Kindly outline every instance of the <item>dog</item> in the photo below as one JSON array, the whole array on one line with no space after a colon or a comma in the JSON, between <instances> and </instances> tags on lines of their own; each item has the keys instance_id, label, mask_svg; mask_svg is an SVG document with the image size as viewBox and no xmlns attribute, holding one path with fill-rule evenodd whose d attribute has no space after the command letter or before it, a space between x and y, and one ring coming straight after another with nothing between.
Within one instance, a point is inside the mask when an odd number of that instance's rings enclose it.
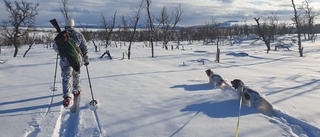
<instances>
[{"instance_id":1,"label":"dog","mask_svg":"<svg viewBox=\"0 0 320 137\"><path fill-rule=\"evenodd\" d=\"M264 114L271 116L275 114L275 112L272 105L256 91L248 87L239 79L233 79L235 80L231 81L232 86L237 92L240 98L242 95L243 101L248 107L251 107Z\"/></svg>"},{"instance_id":2,"label":"dog","mask_svg":"<svg viewBox=\"0 0 320 137\"><path fill-rule=\"evenodd\" d=\"M205 71L206 73L209 78L209 83L213 84L217 89L217 87L219 88L221 87L224 82L225 84L225 82L221 76L217 74L216 74L212 71L209 69L208 69Z\"/></svg>"},{"instance_id":3,"label":"dog","mask_svg":"<svg viewBox=\"0 0 320 137\"><path fill-rule=\"evenodd\" d=\"M214 85L215 88L219 88L224 91L230 91L231 95L232 96L236 98L237 98L236 95L237 97L236 91L223 79L219 74L215 74L214 72L209 69L208 69L205 71L207 75L209 78L209 83Z\"/></svg>"}]
</instances>

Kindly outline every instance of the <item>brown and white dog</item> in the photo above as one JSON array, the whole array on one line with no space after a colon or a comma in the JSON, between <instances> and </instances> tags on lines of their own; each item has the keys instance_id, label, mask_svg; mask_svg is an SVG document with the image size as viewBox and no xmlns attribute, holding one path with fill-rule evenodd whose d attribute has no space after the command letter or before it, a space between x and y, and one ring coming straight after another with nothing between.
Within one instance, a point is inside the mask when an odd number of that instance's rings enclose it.
<instances>
[{"instance_id":1,"label":"brown and white dog","mask_svg":"<svg viewBox=\"0 0 320 137\"><path fill-rule=\"evenodd\" d=\"M248 107L251 107L264 114L271 116L275 114L275 112L272 105L257 92L258 91L253 90L246 86L245 85L240 79L233 79L235 80L231 81L232 87L234 87L238 93L240 98L240 95L242 95L243 101Z\"/></svg>"},{"instance_id":2,"label":"brown and white dog","mask_svg":"<svg viewBox=\"0 0 320 137\"><path fill-rule=\"evenodd\" d=\"M209 69L208 69L205 71L206 73L209 78L209 83L213 84L216 88L220 88L221 87L224 82L225 84L225 82L220 75L216 74L212 71Z\"/></svg>"},{"instance_id":3,"label":"brown and white dog","mask_svg":"<svg viewBox=\"0 0 320 137\"><path fill-rule=\"evenodd\" d=\"M209 83L214 85L215 88L219 88L224 91L229 91L227 92L233 93L231 95L236 98L238 97L237 92L223 79L220 75L215 73L209 69L208 69L205 71L207 75L209 78Z\"/></svg>"}]
</instances>

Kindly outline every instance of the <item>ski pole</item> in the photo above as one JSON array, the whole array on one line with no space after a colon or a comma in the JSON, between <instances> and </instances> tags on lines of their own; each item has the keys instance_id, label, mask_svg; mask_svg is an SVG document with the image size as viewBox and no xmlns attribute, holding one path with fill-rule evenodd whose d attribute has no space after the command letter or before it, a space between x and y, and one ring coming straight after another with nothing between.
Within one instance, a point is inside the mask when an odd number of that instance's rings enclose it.
<instances>
[{"instance_id":1,"label":"ski pole","mask_svg":"<svg viewBox=\"0 0 320 137\"><path fill-rule=\"evenodd\" d=\"M95 100L94 99L92 88L90 77L88 69L88 67L86 64L86 69L89 83L90 91L91 91L92 101L90 102L90 106L91 105L95 106L98 102Z\"/></svg>"},{"instance_id":2,"label":"ski pole","mask_svg":"<svg viewBox=\"0 0 320 137\"><path fill-rule=\"evenodd\" d=\"M57 90L55 86L56 80L57 67L58 61L58 53L57 51L56 62L55 68L54 81L52 91L56 91Z\"/></svg>"},{"instance_id":3,"label":"ski pole","mask_svg":"<svg viewBox=\"0 0 320 137\"><path fill-rule=\"evenodd\" d=\"M54 81L53 90L51 91L55 91L58 89L55 87L56 79L57 68L58 60L58 56L59 54L57 50L56 63L55 70ZM56 29L59 34L61 31L61 30L58 23L56 19L53 19L49 21Z\"/></svg>"}]
</instances>

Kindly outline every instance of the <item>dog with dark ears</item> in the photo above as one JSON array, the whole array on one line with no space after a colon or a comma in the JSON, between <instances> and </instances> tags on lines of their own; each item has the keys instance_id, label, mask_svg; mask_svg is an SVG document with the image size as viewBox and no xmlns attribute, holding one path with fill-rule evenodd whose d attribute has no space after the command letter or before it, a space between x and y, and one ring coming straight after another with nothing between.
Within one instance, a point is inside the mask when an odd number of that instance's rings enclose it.
<instances>
[{"instance_id":1,"label":"dog with dark ears","mask_svg":"<svg viewBox=\"0 0 320 137\"><path fill-rule=\"evenodd\" d=\"M212 71L209 69L208 69L205 71L207 75L209 78L209 83L213 84L214 86L219 88L221 87L224 82L225 84L225 82L220 75L216 74Z\"/></svg>"},{"instance_id":2,"label":"dog with dark ears","mask_svg":"<svg viewBox=\"0 0 320 137\"><path fill-rule=\"evenodd\" d=\"M224 91L228 91L233 94L231 95L234 96L236 98L237 98L236 95L236 91L223 79L220 75L215 73L209 69L208 69L205 71L207 75L209 78L209 83L213 85L215 88L219 88Z\"/></svg>"},{"instance_id":3,"label":"dog with dark ears","mask_svg":"<svg viewBox=\"0 0 320 137\"><path fill-rule=\"evenodd\" d=\"M239 95L239 97L242 96L243 100L244 103L249 107L251 107L264 114L270 116L274 115L275 113L273 106L264 98L256 91L248 87L239 79L234 79L231 83L232 85Z\"/></svg>"}]
</instances>

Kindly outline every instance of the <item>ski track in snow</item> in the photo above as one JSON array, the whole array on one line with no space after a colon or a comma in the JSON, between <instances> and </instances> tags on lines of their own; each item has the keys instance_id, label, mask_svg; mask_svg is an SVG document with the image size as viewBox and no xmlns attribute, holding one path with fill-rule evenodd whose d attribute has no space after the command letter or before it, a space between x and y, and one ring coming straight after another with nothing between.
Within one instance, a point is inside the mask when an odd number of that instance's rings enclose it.
<instances>
[{"instance_id":1,"label":"ski track in snow","mask_svg":"<svg viewBox=\"0 0 320 137\"><path fill-rule=\"evenodd\" d=\"M97 124L99 131L97 132L101 135L102 135L102 131L100 121L96 110L92 110L92 111L94 115L93 116L96 121L96 126Z\"/></svg>"},{"instance_id":2,"label":"ski track in snow","mask_svg":"<svg viewBox=\"0 0 320 137\"><path fill-rule=\"evenodd\" d=\"M307 137L319 137L320 135L320 128L309 124L301 120L295 118L289 115L284 113L279 110L275 110L276 112L277 113L273 116L268 118L270 122L275 124L286 131L292 136Z\"/></svg>"},{"instance_id":3,"label":"ski track in snow","mask_svg":"<svg viewBox=\"0 0 320 137\"><path fill-rule=\"evenodd\" d=\"M76 112L75 113L71 113L71 111L73 108L73 106L66 108L61 112L61 116L56 123L56 127L55 130L60 137L65 136L65 137L78 136L78 126L80 122L81 119L80 114L79 105ZM81 97L79 95L78 100L80 103Z\"/></svg>"},{"instance_id":4,"label":"ski track in snow","mask_svg":"<svg viewBox=\"0 0 320 137\"><path fill-rule=\"evenodd\" d=\"M41 113L39 113L32 115L32 120L29 124L31 129L26 129L25 134L26 137L31 137L38 136L39 133L41 133L42 127L46 128L45 130L53 126L49 124L51 119L55 117L54 114L55 110L51 111L51 108L57 105L57 103L54 103L54 97L59 95L56 95L56 91L51 90L52 94L50 98L50 100L48 104L48 109L47 107L45 111L43 116Z\"/></svg>"},{"instance_id":5,"label":"ski track in snow","mask_svg":"<svg viewBox=\"0 0 320 137\"><path fill-rule=\"evenodd\" d=\"M72 106L69 108L64 108L59 100L60 107L54 107L57 105L54 101L54 97L57 96L55 91L53 92L48 104L48 107L44 113L38 113L32 116L32 120L29 124L30 128L25 130L25 137L45 136L50 135L54 137L62 137L85 136L100 137L105 136L101 126L97 110L97 108L91 109L88 104L81 102L81 97L79 97L79 105L75 113L71 113ZM85 125L88 121L92 121L92 125ZM85 100L87 103L89 99L85 98ZM84 119L87 122L83 122ZM60 108L60 110L56 109Z\"/></svg>"},{"instance_id":6,"label":"ski track in snow","mask_svg":"<svg viewBox=\"0 0 320 137\"><path fill-rule=\"evenodd\" d=\"M279 126L281 128L289 134L285 134L284 136L306 137L320 137L320 127L318 127L308 124L308 123L301 120L295 118L285 113L280 110L276 109L274 109L275 113L273 116L269 116L265 115L267 119L269 119L270 122L275 124ZM233 90L230 85L226 85L223 87L219 87L221 90L226 91L231 89Z\"/></svg>"},{"instance_id":7,"label":"ski track in snow","mask_svg":"<svg viewBox=\"0 0 320 137\"><path fill-rule=\"evenodd\" d=\"M83 116L82 117L84 122L79 125L82 129L83 127L82 132L84 132L79 134L84 134L91 133L90 135L93 137L101 137L108 136L103 133L107 133L102 129L99 117L97 110L97 109L99 105L98 103L97 106L93 107L89 105L90 100L86 97L83 97L84 101L81 103L84 103L82 109L83 110L82 113ZM91 123L91 125L85 125L89 123ZM90 121L92 122L87 122Z\"/></svg>"},{"instance_id":8,"label":"ski track in snow","mask_svg":"<svg viewBox=\"0 0 320 137\"><path fill-rule=\"evenodd\" d=\"M274 124L281 128L282 129L287 133L282 136L301 137L320 137L320 127L318 127L311 125L306 122L305 122L302 120L297 119L285 113L280 110L276 109L273 110L275 110L275 114L273 116L269 116L265 115L265 117L269 120L269 122ZM262 114L264 115L265 114L261 113Z\"/></svg>"},{"instance_id":9,"label":"ski track in snow","mask_svg":"<svg viewBox=\"0 0 320 137\"><path fill-rule=\"evenodd\" d=\"M53 131L52 136L54 137L58 137L60 133L60 129L61 125L62 114L64 110L63 111L64 107L62 106L61 105L61 109L59 117L58 117Z\"/></svg>"},{"instance_id":10,"label":"ski track in snow","mask_svg":"<svg viewBox=\"0 0 320 137\"><path fill-rule=\"evenodd\" d=\"M79 101L79 105L76 112L75 113L71 113L71 111L72 107L62 110L60 117L57 120L53 135L52 136L66 137L83 136L102 137L102 131L99 120L98 115L96 110L90 110L88 106L83 102L81 102L82 98L82 97L79 96L78 101ZM88 127L84 124L88 123L88 121L87 119L89 119L93 124L94 122L93 126L89 127ZM87 99L83 101L87 102ZM86 113L92 113L91 115ZM83 121L87 120L86 121L86 122Z\"/></svg>"},{"instance_id":11,"label":"ski track in snow","mask_svg":"<svg viewBox=\"0 0 320 137\"><path fill-rule=\"evenodd\" d=\"M62 114L61 123L59 131L60 136L64 136L68 137L75 136L79 136L77 135L79 120L80 122L80 115L79 111L75 112L76 113L71 113L69 109L67 110Z\"/></svg>"}]
</instances>

